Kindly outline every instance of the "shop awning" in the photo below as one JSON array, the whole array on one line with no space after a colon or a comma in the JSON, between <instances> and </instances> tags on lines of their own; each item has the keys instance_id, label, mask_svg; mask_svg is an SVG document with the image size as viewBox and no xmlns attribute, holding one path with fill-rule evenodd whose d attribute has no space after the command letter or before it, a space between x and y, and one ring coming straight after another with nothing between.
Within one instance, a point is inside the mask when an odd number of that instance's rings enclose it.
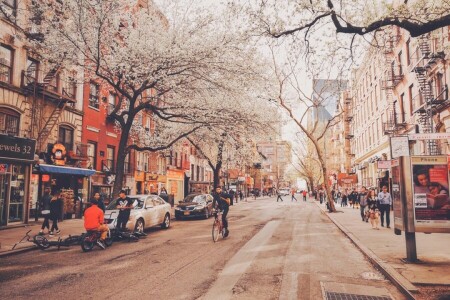
<instances>
[{"instance_id":1,"label":"shop awning","mask_svg":"<svg viewBox=\"0 0 450 300\"><path fill-rule=\"evenodd\" d=\"M43 164L41 164L37 166L39 171L39 173L61 174L78 175L86 176L90 176L96 173L96 171L94 170L82 168L78 168L63 166L59 166Z\"/></svg>"}]
</instances>

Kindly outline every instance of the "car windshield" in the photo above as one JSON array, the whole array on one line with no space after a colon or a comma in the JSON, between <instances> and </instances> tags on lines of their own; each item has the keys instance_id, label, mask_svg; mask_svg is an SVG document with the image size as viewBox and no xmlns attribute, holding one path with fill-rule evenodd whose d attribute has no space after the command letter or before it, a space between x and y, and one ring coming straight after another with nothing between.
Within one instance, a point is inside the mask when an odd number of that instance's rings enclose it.
<instances>
[{"instance_id":1,"label":"car windshield","mask_svg":"<svg viewBox=\"0 0 450 300\"><path fill-rule=\"evenodd\" d=\"M128 197L133 201L133 205L135 209L139 209L143 208L144 202L144 198L140 197ZM113 199L109 204L106 209L111 210L113 210L117 208L117 205L118 199Z\"/></svg>"},{"instance_id":2,"label":"car windshield","mask_svg":"<svg viewBox=\"0 0 450 300\"><path fill-rule=\"evenodd\" d=\"M183 201L183 202L192 203L190 202L197 203L203 203L207 200L205 200L205 195L188 195Z\"/></svg>"}]
</instances>

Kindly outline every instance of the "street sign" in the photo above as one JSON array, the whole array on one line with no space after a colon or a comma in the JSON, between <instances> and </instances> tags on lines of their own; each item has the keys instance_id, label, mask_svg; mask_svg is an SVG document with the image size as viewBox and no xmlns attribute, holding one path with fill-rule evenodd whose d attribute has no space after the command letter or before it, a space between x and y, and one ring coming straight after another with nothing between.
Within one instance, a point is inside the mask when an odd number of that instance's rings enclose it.
<instances>
[{"instance_id":1,"label":"street sign","mask_svg":"<svg viewBox=\"0 0 450 300\"><path fill-rule=\"evenodd\" d=\"M450 133L446 132L442 132L444 133L420 133L408 134L408 138L411 140L427 140L446 139L450 139Z\"/></svg>"},{"instance_id":2,"label":"street sign","mask_svg":"<svg viewBox=\"0 0 450 300\"><path fill-rule=\"evenodd\" d=\"M36 145L36 141L34 140L23 138L15 137L4 135L0 135L0 158L5 159L18 160L32 162L34 161L34 157Z\"/></svg>"}]
</instances>

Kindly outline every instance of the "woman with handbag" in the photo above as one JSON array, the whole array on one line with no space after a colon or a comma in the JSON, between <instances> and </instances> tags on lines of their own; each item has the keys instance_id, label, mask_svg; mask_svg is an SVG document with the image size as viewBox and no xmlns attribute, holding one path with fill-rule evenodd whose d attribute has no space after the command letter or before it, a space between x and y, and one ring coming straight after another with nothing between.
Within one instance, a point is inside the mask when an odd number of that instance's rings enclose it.
<instances>
[{"instance_id":1,"label":"woman with handbag","mask_svg":"<svg viewBox=\"0 0 450 300\"><path fill-rule=\"evenodd\" d=\"M44 219L41 229L39 232L40 235L44 234L44 230L46 227L49 233L50 231L50 227L49 223L50 215L50 204L52 197L51 192L51 188L49 187L45 187L43 196L41 199L40 205L41 209L41 214L43 215Z\"/></svg>"},{"instance_id":2,"label":"woman with handbag","mask_svg":"<svg viewBox=\"0 0 450 300\"><path fill-rule=\"evenodd\" d=\"M376 197L374 189L370 189L368 194L367 195L367 204L369 215L369 219L373 229L379 230L379 218L380 214L379 210L377 197Z\"/></svg>"}]
</instances>

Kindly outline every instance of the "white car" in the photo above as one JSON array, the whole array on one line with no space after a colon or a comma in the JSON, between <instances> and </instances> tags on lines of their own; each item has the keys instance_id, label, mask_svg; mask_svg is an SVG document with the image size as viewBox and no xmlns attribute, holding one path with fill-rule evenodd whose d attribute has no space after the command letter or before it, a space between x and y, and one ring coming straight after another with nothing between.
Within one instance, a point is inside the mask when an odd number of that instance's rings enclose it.
<instances>
[{"instance_id":1,"label":"white car","mask_svg":"<svg viewBox=\"0 0 450 300\"><path fill-rule=\"evenodd\" d=\"M170 204L164 201L163 199L156 195L131 195L127 197L132 198L134 208L131 209L129 221L126 226L128 230L142 232L147 228L159 225L166 230L170 225ZM110 229L112 229L116 227L119 211L117 208L117 199L114 199L107 207L105 213L105 221Z\"/></svg>"},{"instance_id":2,"label":"white car","mask_svg":"<svg viewBox=\"0 0 450 300\"><path fill-rule=\"evenodd\" d=\"M286 196L290 195L290 189L281 189L280 188L279 193L281 196Z\"/></svg>"}]
</instances>

